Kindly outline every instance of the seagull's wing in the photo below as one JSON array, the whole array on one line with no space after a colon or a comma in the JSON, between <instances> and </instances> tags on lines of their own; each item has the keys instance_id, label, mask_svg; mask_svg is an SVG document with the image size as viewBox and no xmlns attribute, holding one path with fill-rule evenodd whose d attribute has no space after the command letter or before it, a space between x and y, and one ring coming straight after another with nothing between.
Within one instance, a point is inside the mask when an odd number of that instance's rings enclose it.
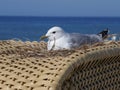
<instances>
[{"instance_id":1,"label":"seagull's wing","mask_svg":"<svg viewBox=\"0 0 120 90\"><path fill-rule=\"evenodd\" d=\"M104 30L97 34L97 35L102 36L103 39L106 39L108 35L109 31L108 28Z\"/></svg>"},{"instance_id":2,"label":"seagull's wing","mask_svg":"<svg viewBox=\"0 0 120 90\"><path fill-rule=\"evenodd\" d=\"M92 44L98 42L99 42L103 39L97 35L93 34L90 35L86 34L72 33L71 32L70 37L71 47L77 47L81 45L88 44Z\"/></svg>"}]
</instances>

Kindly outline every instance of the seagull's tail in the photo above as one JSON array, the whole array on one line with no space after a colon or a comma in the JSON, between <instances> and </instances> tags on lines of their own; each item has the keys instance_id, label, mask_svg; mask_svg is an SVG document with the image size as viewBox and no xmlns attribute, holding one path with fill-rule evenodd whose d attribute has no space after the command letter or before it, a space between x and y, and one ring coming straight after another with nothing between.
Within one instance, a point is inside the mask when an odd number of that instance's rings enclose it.
<instances>
[{"instance_id":1,"label":"seagull's tail","mask_svg":"<svg viewBox=\"0 0 120 90\"><path fill-rule=\"evenodd\" d=\"M96 35L98 35L102 38L104 39L108 37L109 29L107 29L109 28L105 29L99 33Z\"/></svg>"}]
</instances>

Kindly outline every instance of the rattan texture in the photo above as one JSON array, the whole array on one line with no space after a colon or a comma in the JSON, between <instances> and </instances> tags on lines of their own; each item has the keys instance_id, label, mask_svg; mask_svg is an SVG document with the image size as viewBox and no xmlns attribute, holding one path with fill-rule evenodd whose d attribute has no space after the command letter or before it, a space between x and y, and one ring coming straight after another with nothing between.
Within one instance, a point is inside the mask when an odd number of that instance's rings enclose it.
<instances>
[{"instance_id":1,"label":"rattan texture","mask_svg":"<svg viewBox=\"0 0 120 90\"><path fill-rule=\"evenodd\" d=\"M79 48L74 49L70 50L47 51L46 46L46 42L40 41L42 42L35 42L37 41L32 42L28 41L24 42L22 41L6 40L4 41L0 41L0 90L119 90L120 88L120 42L98 43L91 46L86 45Z\"/></svg>"}]
</instances>

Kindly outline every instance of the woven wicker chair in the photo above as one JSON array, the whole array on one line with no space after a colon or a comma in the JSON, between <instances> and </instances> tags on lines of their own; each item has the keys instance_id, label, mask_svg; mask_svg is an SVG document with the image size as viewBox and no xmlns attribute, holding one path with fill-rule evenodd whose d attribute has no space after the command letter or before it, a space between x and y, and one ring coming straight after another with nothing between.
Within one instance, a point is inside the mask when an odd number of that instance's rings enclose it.
<instances>
[{"instance_id":1,"label":"woven wicker chair","mask_svg":"<svg viewBox=\"0 0 120 90\"><path fill-rule=\"evenodd\" d=\"M44 42L28 42L30 41L25 42L19 41L8 40L6 41L0 41L0 90L119 90L120 88L120 42L114 42L102 45L95 45L91 47L87 48L81 48L73 50L50 51L46 51L46 43Z\"/></svg>"}]
</instances>

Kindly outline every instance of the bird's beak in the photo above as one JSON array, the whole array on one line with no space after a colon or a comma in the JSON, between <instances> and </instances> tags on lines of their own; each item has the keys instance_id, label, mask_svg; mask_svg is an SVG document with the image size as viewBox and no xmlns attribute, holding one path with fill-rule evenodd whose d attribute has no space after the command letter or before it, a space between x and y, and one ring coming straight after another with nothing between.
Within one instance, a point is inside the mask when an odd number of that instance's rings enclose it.
<instances>
[{"instance_id":1,"label":"bird's beak","mask_svg":"<svg viewBox=\"0 0 120 90\"><path fill-rule=\"evenodd\" d=\"M40 40L43 40L49 37L44 35L40 37Z\"/></svg>"}]
</instances>

